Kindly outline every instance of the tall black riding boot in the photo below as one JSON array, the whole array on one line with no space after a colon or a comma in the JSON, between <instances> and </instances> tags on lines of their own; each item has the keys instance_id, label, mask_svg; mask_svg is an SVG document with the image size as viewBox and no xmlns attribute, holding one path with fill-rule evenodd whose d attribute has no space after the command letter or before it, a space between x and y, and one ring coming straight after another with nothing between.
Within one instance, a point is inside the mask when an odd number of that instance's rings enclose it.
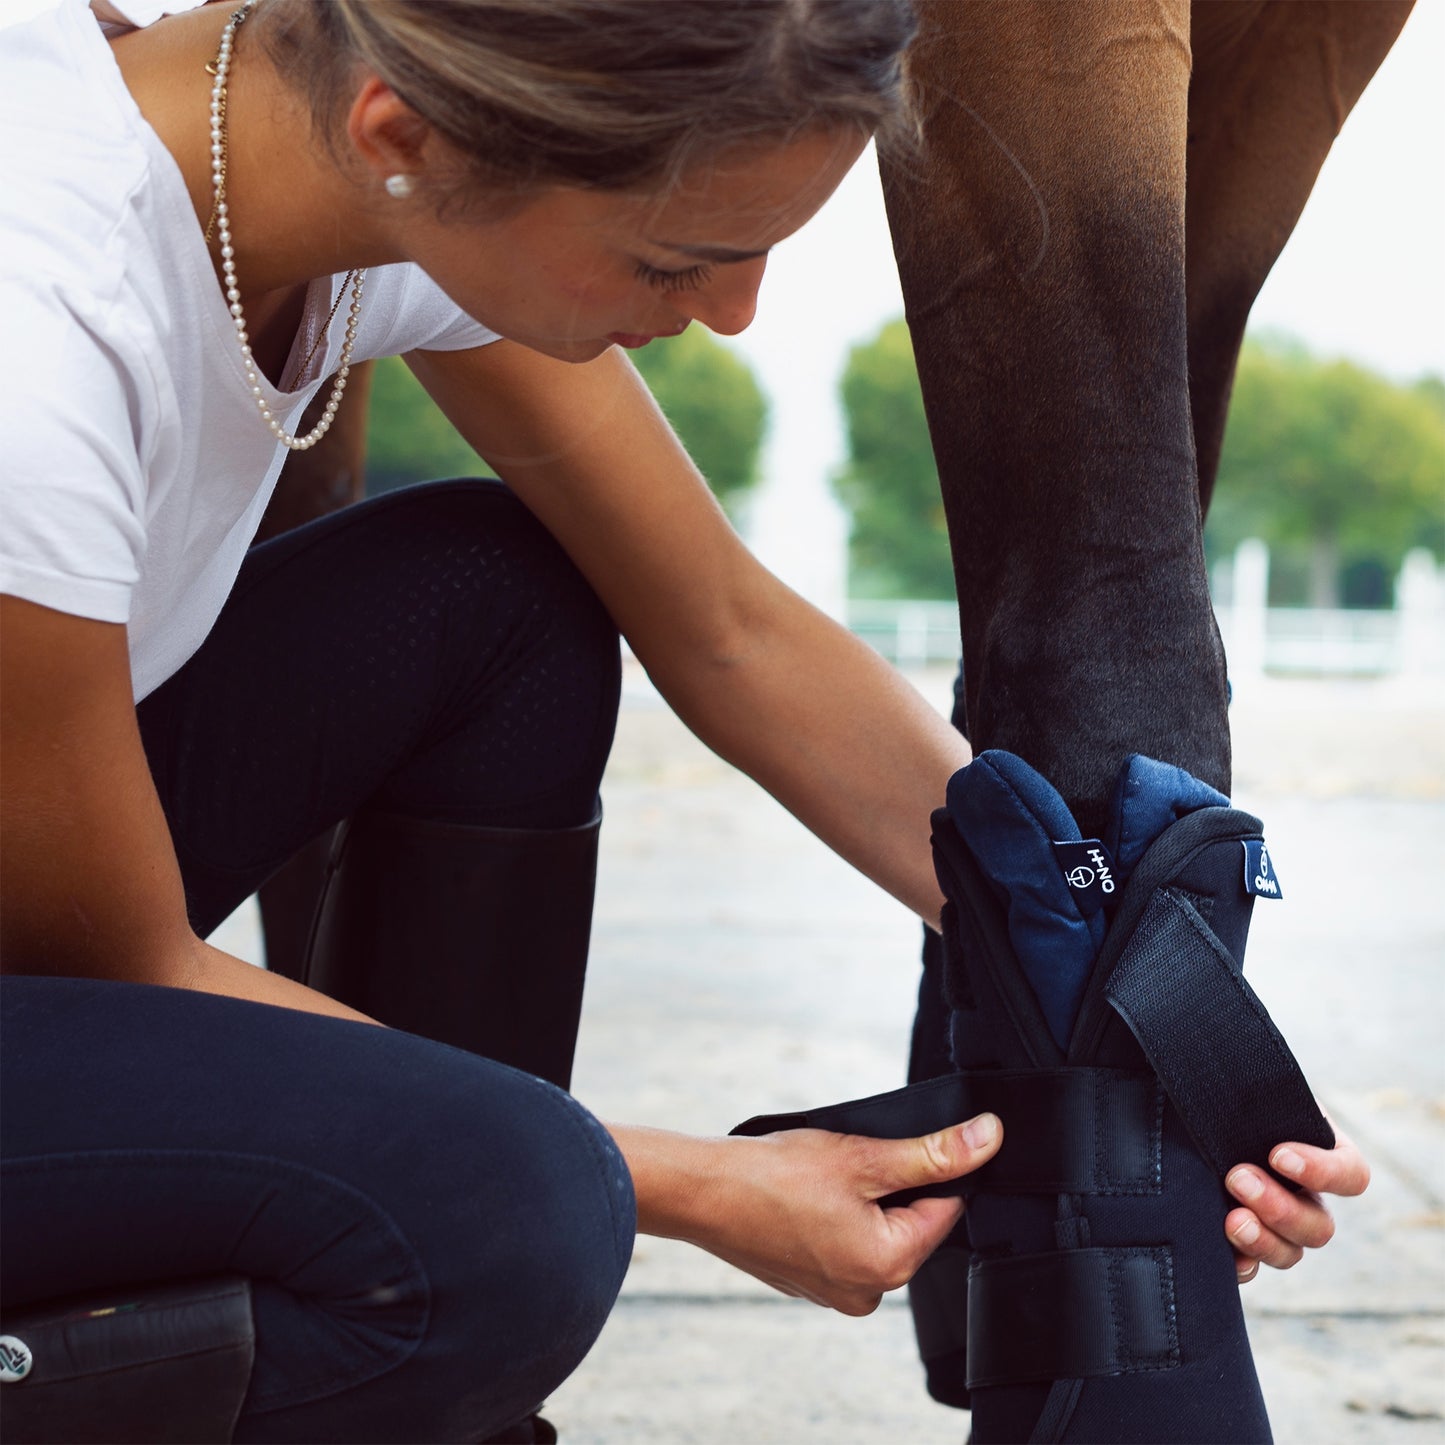
<instances>
[{"instance_id":1,"label":"tall black riding boot","mask_svg":"<svg viewBox=\"0 0 1445 1445\"><path fill-rule=\"evenodd\" d=\"M388 1025L478 1053L568 1088L580 1015L591 926L601 808L590 822L576 828L544 830L479 827L371 811L356 815L337 835L308 954L304 982Z\"/></svg>"}]
</instances>

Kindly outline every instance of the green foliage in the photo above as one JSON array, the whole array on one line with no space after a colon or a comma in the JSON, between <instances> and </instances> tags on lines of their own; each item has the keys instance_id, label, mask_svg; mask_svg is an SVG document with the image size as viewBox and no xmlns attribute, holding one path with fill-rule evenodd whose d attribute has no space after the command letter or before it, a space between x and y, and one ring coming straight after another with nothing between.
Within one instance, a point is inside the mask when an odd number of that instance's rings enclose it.
<instances>
[{"instance_id":1,"label":"green foliage","mask_svg":"<svg viewBox=\"0 0 1445 1445\"><path fill-rule=\"evenodd\" d=\"M1231 550L1247 536L1260 536L1274 551L1275 600L1374 606L1389 602L1391 580L1407 550L1419 545L1445 555L1445 382L1434 376L1403 387L1348 361L1322 361L1292 337L1266 337L1247 341L1241 356L1207 536L1212 555ZM907 326L900 318L851 352L841 385L848 426L849 459L835 486L852 514L853 593L860 596L939 598L952 596L953 581L943 513Z\"/></svg>"},{"instance_id":2,"label":"green foliage","mask_svg":"<svg viewBox=\"0 0 1445 1445\"><path fill-rule=\"evenodd\" d=\"M376 362L369 405L366 468L367 491L374 494L419 481L448 477L490 475L490 469L462 439L399 357L388 357Z\"/></svg>"},{"instance_id":3,"label":"green foliage","mask_svg":"<svg viewBox=\"0 0 1445 1445\"><path fill-rule=\"evenodd\" d=\"M733 506L757 481L757 466L767 419L767 402L748 364L714 340L702 327L693 325L678 337L657 340L630 355L682 442L724 505Z\"/></svg>"},{"instance_id":4,"label":"green foliage","mask_svg":"<svg viewBox=\"0 0 1445 1445\"><path fill-rule=\"evenodd\" d=\"M1435 375L1427 375L1420 378L1411 390L1426 404L1432 407L1439 416L1445 419L1445 379Z\"/></svg>"},{"instance_id":5,"label":"green foliage","mask_svg":"<svg viewBox=\"0 0 1445 1445\"><path fill-rule=\"evenodd\" d=\"M1246 536L1258 536L1272 546L1282 573L1307 578L1308 600L1318 605L1339 601L1341 578L1346 579L1346 601L1382 591L1353 581L1372 572L1393 576L1408 549L1424 545L1440 556L1445 550L1445 386L1430 377L1411 387L1398 385L1349 361L1317 359L1297 343L1267 337L1247 341L1241 355L1207 535L1212 552L1230 549Z\"/></svg>"},{"instance_id":6,"label":"green foliage","mask_svg":"<svg viewBox=\"0 0 1445 1445\"><path fill-rule=\"evenodd\" d=\"M741 496L755 481L766 417L766 401L748 365L695 326L679 337L655 342L633 355L636 365L693 458L725 504ZM368 429L367 488L372 494L422 480L459 475L487 475L490 471L443 416L400 357L378 361L373 382Z\"/></svg>"},{"instance_id":7,"label":"green foliage","mask_svg":"<svg viewBox=\"0 0 1445 1445\"><path fill-rule=\"evenodd\" d=\"M852 348L840 385L847 421L849 459L835 482L836 491L853 516L850 549L851 591L855 596L949 599L954 595L954 580L938 477L929 439L907 323L900 319L887 324L873 340Z\"/></svg>"}]
</instances>

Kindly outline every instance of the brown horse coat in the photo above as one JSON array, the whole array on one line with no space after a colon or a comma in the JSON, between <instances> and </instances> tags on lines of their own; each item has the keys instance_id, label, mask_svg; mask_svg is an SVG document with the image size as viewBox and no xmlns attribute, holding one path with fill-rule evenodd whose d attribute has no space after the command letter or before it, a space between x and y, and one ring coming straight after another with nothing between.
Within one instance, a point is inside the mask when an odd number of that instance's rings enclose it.
<instances>
[{"instance_id":1,"label":"brown horse coat","mask_svg":"<svg viewBox=\"0 0 1445 1445\"><path fill-rule=\"evenodd\" d=\"M1230 772L1224 660L1210 605L1202 552L1202 514L1212 488L1235 363L1249 308L1296 222L1335 134L1405 21L1411 0L1197 0L1093 0L1081 5L1039 0L919 0L923 29L912 56L925 121L922 153L884 166L885 191L948 519L963 625L967 729L976 748L1002 747L1022 755L1059 786L1087 834L1098 827L1120 759L1136 751L1177 763L1228 793Z\"/></svg>"}]
</instances>

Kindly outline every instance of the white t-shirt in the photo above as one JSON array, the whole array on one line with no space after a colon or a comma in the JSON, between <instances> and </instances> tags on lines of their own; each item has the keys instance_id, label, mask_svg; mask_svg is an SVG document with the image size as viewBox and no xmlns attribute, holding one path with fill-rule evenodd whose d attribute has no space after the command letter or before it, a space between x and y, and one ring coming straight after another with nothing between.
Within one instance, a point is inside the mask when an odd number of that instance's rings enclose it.
<instances>
[{"instance_id":1,"label":"white t-shirt","mask_svg":"<svg viewBox=\"0 0 1445 1445\"><path fill-rule=\"evenodd\" d=\"M80 0L65 0L58 8L0 31L0 590L73 615L128 624L134 694L138 701L178 669L204 640L230 590L286 455L262 422L246 381L233 325L181 173L132 100L95 18ZM367 276L354 359L483 345L497 336L461 311L419 268L404 264L373 269ZM334 275L314 281L279 391L262 379L269 406L289 432L338 363L346 318L345 301L304 374L295 374L324 324L344 278Z\"/></svg>"}]
</instances>

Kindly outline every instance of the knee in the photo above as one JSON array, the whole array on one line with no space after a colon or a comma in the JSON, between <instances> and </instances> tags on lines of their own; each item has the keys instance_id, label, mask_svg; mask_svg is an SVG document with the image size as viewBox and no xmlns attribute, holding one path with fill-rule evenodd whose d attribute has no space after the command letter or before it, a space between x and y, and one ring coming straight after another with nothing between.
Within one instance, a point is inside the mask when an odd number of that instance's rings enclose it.
<instances>
[{"instance_id":1,"label":"knee","mask_svg":"<svg viewBox=\"0 0 1445 1445\"><path fill-rule=\"evenodd\" d=\"M501 1353L483 1369L502 1385L488 1405L495 1425L503 1425L533 1409L577 1368L596 1340L615 1303L630 1260L637 1220L632 1180L619 1150L600 1123L565 1093L529 1076L516 1075L522 1102L506 1139L491 1138L482 1166L493 1188L499 1180L509 1197L504 1229L474 1243L473 1262L453 1288L459 1307L452 1320L465 1370L477 1371L479 1339L494 1342Z\"/></svg>"},{"instance_id":2,"label":"knee","mask_svg":"<svg viewBox=\"0 0 1445 1445\"><path fill-rule=\"evenodd\" d=\"M499 483L479 481L436 484L435 520L453 547L465 538L469 579L479 590L485 605L477 610L485 638L496 637L499 628L511 638L502 671L511 666L529 674L546 674L566 678L567 701L572 709L615 716L620 690L620 651L618 629L599 597L557 540L510 491Z\"/></svg>"},{"instance_id":3,"label":"knee","mask_svg":"<svg viewBox=\"0 0 1445 1445\"><path fill-rule=\"evenodd\" d=\"M414 1090L391 1074L398 1097L387 1105L387 1121L413 1120L393 1143L388 1173L401 1176L386 1196L398 1224L418 1255L428 1298L424 1337L403 1365L346 1395L346 1407L373 1439L483 1440L531 1413L575 1370L596 1340L615 1302L631 1256L636 1219L633 1185L621 1153L601 1125L569 1096L537 1078L459 1051L420 1045L433 1052ZM304 1433L339 1403L330 1397L283 1417L287 1439L341 1438L330 1416L327 1434Z\"/></svg>"},{"instance_id":4,"label":"knee","mask_svg":"<svg viewBox=\"0 0 1445 1445\"><path fill-rule=\"evenodd\" d=\"M591 817L614 732L621 696L620 636L609 612L562 547L513 495L494 486L469 497L479 507L472 524L486 533L493 551L486 608L478 608L479 637L473 655L483 656L486 638L506 637L484 673L489 752L509 775L508 788L523 805L511 820L523 826L565 826Z\"/></svg>"},{"instance_id":5,"label":"knee","mask_svg":"<svg viewBox=\"0 0 1445 1445\"><path fill-rule=\"evenodd\" d=\"M621 682L619 635L604 605L558 543L515 497L497 482L443 482L415 489L405 528L398 527L397 549L414 548L397 564L423 580L436 633L437 671L446 681L443 698L419 749L373 801L392 811L458 818L484 825L536 828L568 827L591 818L616 724Z\"/></svg>"},{"instance_id":6,"label":"knee","mask_svg":"<svg viewBox=\"0 0 1445 1445\"><path fill-rule=\"evenodd\" d=\"M564 615L574 624L593 625L604 638L616 639L616 629L592 588L551 533L503 483L486 479L469 479L434 483L408 490L412 506L408 524L433 576L442 575L448 588L465 590L468 579L486 580L490 608L509 605L523 611L536 609Z\"/></svg>"},{"instance_id":7,"label":"knee","mask_svg":"<svg viewBox=\"0 0 1445 1445\"><path fill-rule=\"evenodd\" d=\"M619 1149L603 1126L568 1094L527 1075L527 1085L538 1098L532 1108L542 1121L537 1136L528 1138L526 1154L512 1167L524 1213L528 1246L514 1256L522 1271L518 1280L540 1351L576 1349L576 1357L566 1368L568 1372L592 1344L613 1307L630 1261L636 1229L636 1205L631 1177Z\"/></svg>"},{"instance_id":8,"label":"knee","mask_svg":"<svg viewBox=\"0 0 1445 1445\"><path fill-rule=\"evenodd\" d=\"M600 598L553 535L511 493L499 487L487 491L484 527L504 552L503 593L510 599L518 651L527 655L533 668L557 671L569 678L570 701L574 708L615 714L620 690L620 650L618 629Z\"/></svg>"}]
</instances>

